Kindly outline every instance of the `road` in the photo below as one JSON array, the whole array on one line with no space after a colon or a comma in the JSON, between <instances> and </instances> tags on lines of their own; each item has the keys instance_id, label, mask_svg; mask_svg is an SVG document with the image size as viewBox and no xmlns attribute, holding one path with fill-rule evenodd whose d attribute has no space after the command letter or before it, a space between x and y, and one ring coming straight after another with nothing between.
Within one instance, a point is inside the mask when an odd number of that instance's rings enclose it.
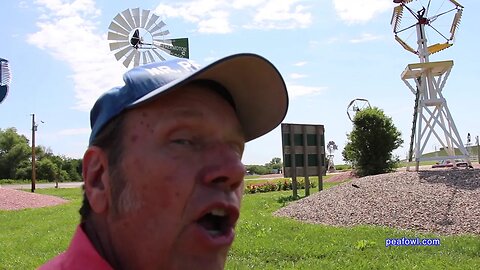
<instances>
[{"instance_id":1,"label":"road","mask_svg":"<svg viewBox=\"0 0 480 270\"><path fill-rule=\"evenodd\" d=\"M59 182L58 184L58 188L77 188L82 186L83 182ZM6 185L1 185L2 188L19 189L25 189L30 190L31 188L31 184L10 184ZM36 183L35 187L37 188L35 189L49 188L53 188L55 187L55 183Z\"/></svg>"}]
</instances>

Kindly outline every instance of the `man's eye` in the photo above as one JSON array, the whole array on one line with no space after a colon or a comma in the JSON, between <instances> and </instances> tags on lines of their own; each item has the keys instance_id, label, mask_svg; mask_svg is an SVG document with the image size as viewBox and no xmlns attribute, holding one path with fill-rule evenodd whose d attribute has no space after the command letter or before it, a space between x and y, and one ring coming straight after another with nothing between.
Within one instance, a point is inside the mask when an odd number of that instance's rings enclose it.
<instances>
[{"instance_id":1,"label":"man's eye","mask_svg":"<svg viewBox=\"0 0 480 270\"><path fill-rule=\"evenodd\" d=\"M185 146L192 145L193 145L193 141L189 139L176 139L172 140L173 143L181 145L187 145Z\"/></svg>"}]
</instances>

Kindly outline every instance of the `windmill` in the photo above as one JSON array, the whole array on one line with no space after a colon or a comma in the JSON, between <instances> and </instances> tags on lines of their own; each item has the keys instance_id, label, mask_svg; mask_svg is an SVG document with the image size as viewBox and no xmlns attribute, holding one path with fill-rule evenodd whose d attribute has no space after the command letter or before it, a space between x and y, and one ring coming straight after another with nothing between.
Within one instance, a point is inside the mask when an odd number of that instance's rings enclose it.
<instances>
[{"instance_id":1,"label":"windmill","mask_svg":"<svg viewBox=\"0 0 480 270\"><path fill-rule=\"evenodd\" d=\"M2 103L8 93L9 87L11 80L11 74L8 60L1 58L0 59L0 103Z\"/></svg>"},{"instance_id":2,"label":"windmill","mask_svg":"<svg viewBox=\"0 0 480 270\"><path fill-rule=\"evenodd\" d=\"M329 153L329 155L327 156L328 162L327 172L334 172L336 171L334 163L334 157L333 153L337 150L338 150L338 147L334 141L329 141L327 145L327 149Z\"/></svg>"},{"instance_id":3,"label":"windmill","mask_svg":"<svg viewBox=\"0 0 480 270\"><path fill-rule=\"evenodd\" d=\"M447 159L455 162L455 159L466 159L470 165L468 153L462 142L442 92L453 65L453 60L434 62L430 62L429 56L452 46L462 16L463 6L454 0L435 1L393 0L398 5L394 8L391 23L395 38L404 49L418 56L420 62L407 65L400 77L415 96L415 101L409 152L409 162L415 160L418 171L419 161ZM433 135L446 151L446 156L430 157L422 157L427 143ZM460 150L459 154L455 153L455 149ZM413 35L416 39L410 40ZM415 43L418 47L414 50ZM413 31L416 35L409 33Z\"/></svg>"},{"instance_id":4,"label":"windmill","mask_svg":"<svg viewBox=\"0 0 480 270\"><path fill-rule=\"evenodd\" d=\"M186 38L169 39L165 37L171 32L165 28L166 24L159 17L149 10L143 10L138 7L133 9L127 9L117 14L109 25L107 38L110 43L110 49L118 61L122 61L123 65L127 68L133 64L133 67L157 61L164 61L166 55L169 55L182 58L189 58L188 39Z\"/></svg>"},{"instance_id":5,"label":"windmill","mask_svg":"<svg viewBox=\"0 0 480 270\"><path fill-rule=\"evenodd\" d=\"M364 109L369 108L371 107L369 101L366 99L361 98L357 98L353 100L352 100L347 107L347 114L351 122L352 120L352 123L354 118L356 114L356 113Z\"/></svg>"}]
</instances>

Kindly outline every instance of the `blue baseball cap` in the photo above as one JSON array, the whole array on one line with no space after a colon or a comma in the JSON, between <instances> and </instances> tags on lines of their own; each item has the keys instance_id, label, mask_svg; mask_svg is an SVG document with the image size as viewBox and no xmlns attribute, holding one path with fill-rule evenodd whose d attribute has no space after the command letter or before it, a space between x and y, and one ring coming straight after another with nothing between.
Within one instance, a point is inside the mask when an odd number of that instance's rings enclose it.
<instances>
[{"instance_id":1,"label":"blue baseball cap","mask_svg":"<svg viewBox=\"0 0 480 270\"><path fill-rule=\"evenodd\" d=\"M180 58L166 61L158 62L136 67L123 74L124 86L111 89L98 98L90 113L90 121L92 130L89 141L90 145L109 121L126 110L139 106L162 96L162 93L175 90L189 82L200 79L205 80L212 80L224 86L231 96L235 106L236 113L244 132L246 141L250 141L271 131L283 121L288 109L288 95L285 83L281 75L271 62L259 55L247 53L228 56L218 60L202 68L192 60Z\"/></svg>"}]
</instances>

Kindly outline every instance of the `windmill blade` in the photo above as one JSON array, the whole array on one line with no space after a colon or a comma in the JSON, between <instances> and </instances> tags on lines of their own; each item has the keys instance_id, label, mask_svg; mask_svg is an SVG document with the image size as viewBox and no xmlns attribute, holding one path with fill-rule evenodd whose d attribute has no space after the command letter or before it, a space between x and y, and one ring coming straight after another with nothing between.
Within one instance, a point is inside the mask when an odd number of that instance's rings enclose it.
<instances>
[{"instance_id":1,"label":"windmill blade","mask_svg":"<svg viewBox=\"0 0 480 270\"><path fill-rule=\"evenodd\" d=\"M411 52L415 54L417 54L417 51L415 50L406 43L396 35L395 36L395 40L401 44L404 49Z\"/></svg>"},{"instance_id":2,"label":"windmill blade","mask_svg":"<svg viewBox=\"0 0 480 270\"><path fill-rule=\"evenodd\" d=\"M165 30L157 33L153 33L152 31L152 37L156 38L154 37L156 37L168 35L170 33L169 30Z\"/></svg>"},{"instance_id":3,"label":"windmill blade","mask_svg":"<svg viewBox=\"0 0 480 270\"><path fill-rule=\"evenodd\" d=\"M128 53L133 50L135 50L130 46L127 47L121 50L114 54L115 57L117 61L119 60Z\"/></svg>"},{"instance_id":4,"label":"windmill blade","mask_svg":"<svg viewBox=\"0 0 480 270\"><path fill-rule=\"evenodd\" d=\"M134 8L136 9L132 9L132 16L134 21L135 27L136 28L140 26L140 15L139 8Z\"/></svg>"},{"instance_id":5,"label":"windmill blade","mask_svg":"<svg viewBox=\"0 0 480 270\"><path fill-rule=\"evenodd\" d=\"M153 45L158 46L156 47L161 46L172 46L172 40L170 39L158 39L158 38L153 40Z\"/></svg>"},{"instance_id":6,"label":"windmill blade","mask_svg":"<svg viewBox=\"0 0 480 270\"><path fill-rule=\"evenodd\" d=\"M141 63L143 64L147 64L148 63L147 58L147 52L149 51L143 51L142 54L142 59Z\"/></svg>"},{"instance_id":7,"label":"windmill blade","mask_svg":"<svg viewBox=\"0 0 480 270\"><path fill-rule=\"evenodd\" d=\"M146 51L145 50L144 55L147 55L148 59L149 60L144 63L148 63L155 62L155 61L154 57L150 51Z\"/></svg>"},{"instance_id":8,"label":"windmill blade","mask_svg":"<svg viewBox=\"0 0 480 270\"><path fill-rule=\"evenodd\" d=\"M115 32L123 34L128 36L129 32L113 21L110 24L108 29Z\"/></svg>"},{"instance_id":9,"label":"windmill blade","mask_svg":"<svg viewBox=\"0 0 480 270\"><path fill-rule=\"evenodd\" d=\"M433 54L448 48L452 46L454 44L451 44L447 42L448 43L444 43L440 44L438 43L427 47L429 54Z\"/></svg>"},{"instance_id":10,"label":"windmill blade","mask_svg":"<svg viewBox=\"0 0 480 270\"><path fill-rule=\"evenodd\" d=\"M133 58L135 54L136 50L133 50L125 59L123 62L123 65L128 68L133 59Z\"/></svg>"},{"instance_id":11,"label":"windmill blade","mask_svg":"<svg viewBox=\"0 0 480 270\"><path fill-rule=\"evenodd\" d=\"M454 0L449 0L449 1L458 7L462 8L462 9L465 7L463 6L456 1Z\"/></svg>"},{"instance_id":12,"label":"windmill blade","mask_svg":"<svg viewBox=\"0 0 480 270\"><path fill-rule=\"evenodd\" d=\"M128 23L130 27L129 31L130 30L136 28L135 25L134 20L133 22L132 16L130 10L131 9L127 9L125 10L121 13Z\"/></svg>"},{"instance_id":13,"label":"windmill blade","mask_svg":"<svg viewBox=\"0 0 480 270\"><path fill-rule=\"evenodd\" d=\"M131 31L129 30L133 29L128 23L121 15L122 14L118 14L114 17L113 21L121 26L128 31Z\"/></svg>"},{"instance_id":14,"label":"windmill blade","mask_svg":"<svg viewBox=\"0 0 480 270\"><path fill-rule=\"evenodd\" d=\"M11 73L8 60L1 58L0 59L0 86L7 86L10 84L11 80Z\"/></svg>"},{"instance_id":15,"label":"windmill blade","mask_svg":"<svg viewBox=\"0 0 480 270\"><path fill-rule=\"evenodd\" d=\"M161 44L160 43L158 47L157 45L157 48L168 54L171 54L170 47L166 45Z\"/></svg>"},{"instance_id":16,"label":"windmill blade","mask_svg":"<svg viewBox=\"0 0 480 270\"><path fill-rule=\"evenodd\" d=\"M397 33L398 29L400 25L401 20L403 16L403 7L404 6L400 5L396 7L395 6L392 16L391 20L391 24L393 27L395 33Z\"/></svg>"},{"instance_id":17,"label":"windmill blade","mask_svg":"<svg viewBox=\"0 0 480 270\"><path fill-rule=\"evenodd\" d=\"M463 11L460 8L455 15L450 31L451 34L450 39L451 40L453 40L455 35L456 31L460 24Z\"/></svg>"},{"instance_id":18,"label":"windmill blade","mask_svg":"<svg viewBox=\"0 0 480 270\"><path fill-rule=\"evenodd\" d=\"M128 40L128 35L123 35L113 32L108 32L107 37L108 40L122 40L120 41Z\"/></svg>"},{"instance_id":19,"label":"windmill blade","mask_svg":"<svg viewBox=\"0 0 480 270\"><path fill-rule=\"evenodd\" d=\"M140 21L140 25L139 27L145 28L146 22L147 24L148 17L150 13L150 10L142 10L142 14L140 18L141 19Z\"/></svg>"},{"instance_id":20,"label":"windmill blade","mask_svg":"<svg viewBox=\"0 0 480 270\"><path fill-rule=\"evenodd\" d=\"M146 30L149 31L150 31L150 29L154 24L160 17L155 14L152 14L152 15L149 20L145 27Z\"/></svg>"},{"instance_id":21,"label":"windmill blade","mask_svg":"<svg viewBox=\"0 0 480 270\"><path fill-rule=\"evenodd\" d=\"M163 21L160 21L159 23L155 25L152 29L149 30L150 33L154 33L162 28L166 25Z\"/></svg>"},{"instance_id":22,"label":"windmill blade","mask_svg":"<svg viewBox=\"0 0 480 270\"><path fill-rule=\"evenodd\" d=\"M156 50L152 50L153 52L158 58L159 59L162 61L165 61L165 58Z\"/></svg>"},{"instance_id":23,"label":"windmill blade","mask_svg":"<svg viewBox=\"0 0 480 270\"><path fill-rule=\"evenodd\" d=\"M129 47L130 45L131 44L127 41L123 41L125 42L113 42L109 44L111 52L112 51L114 51L119 49L123 49L125 47Z\"/></svg>"},{"instance_id":24,"label":"windmill blade","mask_svg":"<svg viewBox=\"0 0 480 270\"><path fill-rule=\"evenodd\" d=\"M140 60L140 52L137 50L135 50L134 53L134 67L135 67L139 66Z\"/></svg>"}]
</instances>

